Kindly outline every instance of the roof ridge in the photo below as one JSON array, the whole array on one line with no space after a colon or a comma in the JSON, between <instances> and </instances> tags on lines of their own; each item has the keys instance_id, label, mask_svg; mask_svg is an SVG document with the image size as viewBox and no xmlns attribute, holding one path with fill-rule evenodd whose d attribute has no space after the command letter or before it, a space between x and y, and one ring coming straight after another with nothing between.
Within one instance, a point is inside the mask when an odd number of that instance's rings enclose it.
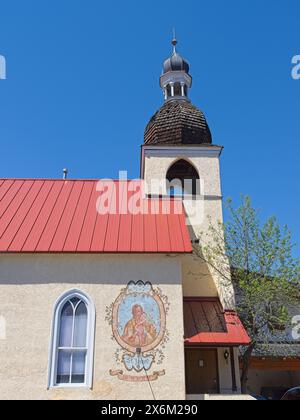
<instances>
[{"instance_id":1,"label":"roof ridge","mask_svg":"<svg viewBox=\"0 0 300 420\"><path fill-rule=\"evenodd\" d=\"M72 178L64 180L65 179L57 178L38 178L40 177L34 178L24 178L26 177L16 178L9 177L7 178L1 178L0 176L0 181L49 181L68 182L73 181L73 182L77 181L90 182L109 181L116 182L135 182L144 181L141 179L132 178L134 179L121 180L112 178L96 178L92 179L86 178Z\"/></svg>"}]
</instances>

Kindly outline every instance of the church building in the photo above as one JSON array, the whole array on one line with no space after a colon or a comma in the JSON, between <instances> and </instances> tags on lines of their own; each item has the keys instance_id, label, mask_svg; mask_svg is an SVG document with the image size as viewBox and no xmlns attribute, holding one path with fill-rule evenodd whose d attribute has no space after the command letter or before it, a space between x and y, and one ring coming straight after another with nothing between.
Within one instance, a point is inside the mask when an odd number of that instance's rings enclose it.
<instances>
[{"instance_id":1,"label":"church building","mask_svg":"<svg viewBox=\"0 0 300 420\"><path fill-rule=\"evenodd\" d=\"M202 399L205 394L217 399L220 394L241 394L238 352L240 346L249 344L250 340L236 312L233 287L222 283L217 274L193 248L205 246L210 223L216 224L223 221L220 168L221 146L215 144L204 114L189 99L192 79L188 62L177 52L177 42L174 38L172 55L164 63L160 83L165 101L146 126L143 144L141 148L140 180L122 180L24 179L0 179L0 396L4 399L37 399L52 400L75 399L116 400L171 400Z\"/></svg>"}]
</instances>

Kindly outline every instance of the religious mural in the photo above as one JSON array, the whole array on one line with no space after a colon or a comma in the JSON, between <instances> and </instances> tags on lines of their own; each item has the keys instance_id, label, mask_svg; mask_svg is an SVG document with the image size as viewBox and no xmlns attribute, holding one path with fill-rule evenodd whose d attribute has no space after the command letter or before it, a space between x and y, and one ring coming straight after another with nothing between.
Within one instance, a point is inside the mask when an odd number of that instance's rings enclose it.
<instances>
[{"instance_id":1,"label":"religious mural","mask_svg":"<svg viewBox=\"0 0 300 420\"><path fill-rule=\"evenodd\" d=\"M107 314L106 319L112 327L112 339L117 342L118 346L115 355L115 359L118 364L122 365L122 369L111 370L110 374L117 377L121 380L139 382L149 380L153 381L166 374L163 369L150 371L156 365L162 365L164 358L164 349L169 337L166 327L166 320L169 307L168 298L164 295L160 289L154 289L151 283L141 281L135 282L131 281L121 292L115 302L106 309Z\"/></svg>"}]
</instances>

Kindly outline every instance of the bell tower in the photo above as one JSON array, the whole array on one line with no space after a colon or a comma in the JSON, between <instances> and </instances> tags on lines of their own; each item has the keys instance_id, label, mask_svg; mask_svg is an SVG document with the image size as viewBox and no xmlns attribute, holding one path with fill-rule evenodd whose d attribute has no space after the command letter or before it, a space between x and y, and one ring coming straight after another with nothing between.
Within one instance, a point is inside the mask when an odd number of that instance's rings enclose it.
<instances>
[{"instance_id":1,"label":"bell tower","mask_svg":"<svg viewBox=\"0 0 300 420\"><path fill-rule=\"evenodd\" d=\"M219 159L223 148L213 144L211 132L203 112L191 103L188 94L192 84L192 78L189 73L190 65L177 51L177 41L174 37L172 41L173 50L171 56L164 61L162 74L160 78L160 83L164 96L164 104L154 115L146 126L142 151L141 177L145 180L146 194L154 196L166 196L179 197L183 199L195 237L199 239L200 233L207 226L207 216L214 220L222 221L221 189ZM189 210L193 203L197 214L191 214Z\"/></svg>"},{"instance_id":2,"label":"bell tower","mask_svg":"<svg viewBox=\"0 0 300 420\"><path fill-rule=\"evenodd\" d=\"M160 85L163 91L164 102L160 109L153 115L146 127L142 149L141 164L141 177L145 183L145 191L147 195L163 197L171 197L183 200L192 239L204 246L209 229L210 223L217 224L223 221L220 167L220 158L223 147L213 144L212 135L203 112L192 104L188 96L192 83L189 63L177 52L177 40L173 39L172 44L173 48L171 57L164 61L162 74L160 78ZM186 281L184 287L185 295L220 296L225 306L230 306L223 295L223 291L215 274L211 274L213 281L202 282L202 290L196 290L192 282Z\"/></svg>"}]
</instances>

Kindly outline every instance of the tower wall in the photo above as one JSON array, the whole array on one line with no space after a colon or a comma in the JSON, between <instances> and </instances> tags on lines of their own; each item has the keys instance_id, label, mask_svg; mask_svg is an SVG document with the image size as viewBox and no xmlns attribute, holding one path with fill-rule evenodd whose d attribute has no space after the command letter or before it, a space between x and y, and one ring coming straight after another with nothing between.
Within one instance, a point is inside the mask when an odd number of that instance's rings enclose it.
<instances>
[{"instance_id":1,"label":"tower wall","mask_svg":"<svg viewBox=\"0 0 300 420\"><path fill-rule=\"evenodd\" d=\"M179 147L169 146L143 146L142 161L142 177L145 182L145 194L168 196L167 188L166 175L170 167L179 159L183 159L193 165L199 174L200 182L200 195L196 200L192 197L184 199L184 204L190 231L192 239L199 240L200 249L204 247L210 239L210 225L216 226L223 221L220 169L220 155L223 148L216 146L205 147L201 146L183 146ZM234 295L232 285L224 282L211 266L196 256L186 256L183 262L183 291L185 296L219 296L226 309L234 308Z\"/></svg>"}]
</instances>

